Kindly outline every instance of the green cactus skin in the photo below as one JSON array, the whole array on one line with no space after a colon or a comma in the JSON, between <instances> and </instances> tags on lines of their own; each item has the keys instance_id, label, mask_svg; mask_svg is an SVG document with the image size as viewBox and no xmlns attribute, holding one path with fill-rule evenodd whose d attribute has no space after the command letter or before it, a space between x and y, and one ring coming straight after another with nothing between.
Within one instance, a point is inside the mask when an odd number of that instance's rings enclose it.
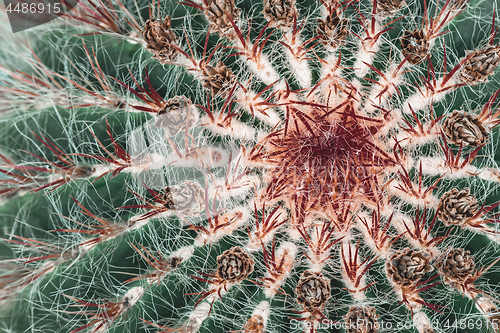
<instances>
[{"instance_id":1,"label":"green cactus skin","mask_svg":"<svg viewBox=\"0 0 500 333\"><path fill-rule=\"evenodd\" d=\"M16 34L10 33L3 7L0 40L0 332L248 332L496 332L500 323L498 210L500 175L498 149L500 48L496 31L497 3L482 0L416 1L252 0L154 1L82 0L74 11L47 24Z\"/></svg>"}]
</instances>

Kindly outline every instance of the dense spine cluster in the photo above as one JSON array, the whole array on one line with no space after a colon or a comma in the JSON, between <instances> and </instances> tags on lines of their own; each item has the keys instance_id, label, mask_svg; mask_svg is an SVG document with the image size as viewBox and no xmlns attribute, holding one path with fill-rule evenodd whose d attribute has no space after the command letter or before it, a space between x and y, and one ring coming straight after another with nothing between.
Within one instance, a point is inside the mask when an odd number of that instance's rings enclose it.
<instances>
[{"instance_id":1,"label":"dense spine cluster","mask_svg":"<svg viewBox=\"0 0 500 333\"><path fill-rule=\"evenodd\" d=\"M495 8L488 1L310 0L186 0L176 3L166 1L82 0L74 10L52 22L22 33L2 35L0 54L0 309L0 329L9 332L248 332L412 332L499 331L500 300L498 296L500 236L498 141L500 118L499 51Z\"/></svg>"}]
</instances>

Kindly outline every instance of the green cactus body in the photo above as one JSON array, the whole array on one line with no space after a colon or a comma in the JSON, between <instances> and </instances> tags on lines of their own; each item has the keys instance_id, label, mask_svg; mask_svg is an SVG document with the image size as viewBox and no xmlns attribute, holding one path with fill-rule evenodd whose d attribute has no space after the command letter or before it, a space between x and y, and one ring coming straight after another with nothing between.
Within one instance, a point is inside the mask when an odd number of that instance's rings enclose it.
<instances>
[{"instance_id":1,"label":"green cactus body","mask_svg":"<svg viewBox=\"0 0 500 333\"><path fill-rule=\"evenodd\" d=\"M498 259L500 240L498 202L500 171L497 161L500 47L497 42L494 4L487 1L373 1L217 0L151 1L83 0L72 12L47 24L14 35L2 24L0 63L0 332L248 332L487 332L499 330Z\"/></svg>"}]
</instances>

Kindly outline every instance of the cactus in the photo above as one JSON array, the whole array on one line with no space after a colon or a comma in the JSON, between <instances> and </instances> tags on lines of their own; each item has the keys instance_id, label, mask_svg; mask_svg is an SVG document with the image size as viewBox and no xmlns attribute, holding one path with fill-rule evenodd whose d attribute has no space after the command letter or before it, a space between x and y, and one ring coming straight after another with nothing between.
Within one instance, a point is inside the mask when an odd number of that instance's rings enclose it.
<instances>
[{"instance_id":1,"label":"cactus","mask_svg":"<svg viewBox=\"0 0 500 333\"><path fill-rule=\"evenodd\" d=\"M500 106L500 54L494 4L480 0L415 1L383 0L364 1L308 0L187 0L179 1L82 0L75 8L55 20L23 32L11 33L2 22L0 80L0 237L0 332L248 332L499 332L500 306L498 291L500 245L497 148Z\"/></svg>"}]
</instances>

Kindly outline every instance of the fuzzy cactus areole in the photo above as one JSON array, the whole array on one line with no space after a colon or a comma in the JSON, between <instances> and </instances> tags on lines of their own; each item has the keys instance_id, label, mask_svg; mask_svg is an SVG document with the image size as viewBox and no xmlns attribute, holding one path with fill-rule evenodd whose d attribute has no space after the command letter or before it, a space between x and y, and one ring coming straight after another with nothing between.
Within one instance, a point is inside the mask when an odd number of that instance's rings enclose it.
<instances>
[{"instance_id":1,"label":"fuzzy cactus areole","mask_svg":"<svg viewBox=\"0 0 500 333\"><path fill-rule=\"evenodd\" d=\"M500 38L497 34L498 3L488 0L224 0L81 0L77 7L53 21L19 33L10 33L7 17L16 7L1 7L0 38L0 332L62 332L307 333L326 332L377 333L500 332L500 132Z\"/></svg>"}]
</instances>

